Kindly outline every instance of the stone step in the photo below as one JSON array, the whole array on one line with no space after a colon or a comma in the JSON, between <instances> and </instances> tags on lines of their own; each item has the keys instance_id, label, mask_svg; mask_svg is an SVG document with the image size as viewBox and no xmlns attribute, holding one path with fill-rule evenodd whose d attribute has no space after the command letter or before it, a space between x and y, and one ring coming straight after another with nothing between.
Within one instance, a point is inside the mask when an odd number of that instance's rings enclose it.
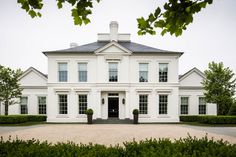
<instances>
[{"instance_id":1,"label":"stone step","mask_svg":"<svg viewBox=\"0 0 236 157\"><path fill-rule=\"evenodd\" d=\"M93 123L96 124L133 124L133 120L129 119L122 119L114 118L111 118L107 119L99 119L93 120Z\"/></svg>"}]
</instances>

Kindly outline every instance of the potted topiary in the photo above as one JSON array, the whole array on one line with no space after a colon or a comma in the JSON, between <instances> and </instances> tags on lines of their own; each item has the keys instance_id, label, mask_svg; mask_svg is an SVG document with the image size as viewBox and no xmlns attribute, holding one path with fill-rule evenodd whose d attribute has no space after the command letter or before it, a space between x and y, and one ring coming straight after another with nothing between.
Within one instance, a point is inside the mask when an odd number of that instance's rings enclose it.
<instances>
[{"instance_id":1,"label":"potted topiary","mask_svg":"<svg viewBox=\"0 0 236 157\"><path fill-rule=\"evenodd\" d=\"M138 109L134 109L133 112L133 124L138 124L138 120L139 110Z\"/></svg>"},{"instance_id":2,"label":"potted topiary","mask_svg":"<svg viewBox=\"0 0 236 157\"><path fill-rule=\"evenodd\" d=\"M92 119L93 115L93 110L92 109L88 109L86 110L87 118L87 124L92 124L92 121L93 117Z\"/></svg>"}]
</instances>

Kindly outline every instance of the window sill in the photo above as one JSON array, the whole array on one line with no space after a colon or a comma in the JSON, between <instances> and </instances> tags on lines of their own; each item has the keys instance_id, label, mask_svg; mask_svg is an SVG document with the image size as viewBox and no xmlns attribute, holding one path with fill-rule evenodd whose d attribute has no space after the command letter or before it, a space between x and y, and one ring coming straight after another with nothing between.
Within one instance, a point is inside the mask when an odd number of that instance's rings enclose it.
<instances>
[{"instance_id":1,"label":"window sill","mask_svg":"<svg viewBox=\"0 0 236 157\"><path fill-rule=\"evenodd\" d=\"M157 116L157 118L170 118L170 116L166 115L161 115Z\"/></svg>"},{"instance_id":2,"label":"window sill","mask_svg":"<svg viewBox=\"0 0 236 157\"><path fill-rule=\"evenodd\" d=\"M77 118L86 118L88 116L85 114L80 114L75 117Z\"/></svg>"}]
</instances>

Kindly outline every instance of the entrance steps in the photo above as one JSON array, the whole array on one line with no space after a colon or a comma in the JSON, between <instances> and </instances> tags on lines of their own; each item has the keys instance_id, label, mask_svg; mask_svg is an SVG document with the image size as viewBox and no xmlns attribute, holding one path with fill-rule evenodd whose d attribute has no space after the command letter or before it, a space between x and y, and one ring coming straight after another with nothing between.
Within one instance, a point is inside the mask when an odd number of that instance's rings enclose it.
<instances>
[{"instance_id":1,"label":"entrance steps","mask_svg":"<svg viewBox=\"0 0 236 157\"><path fill-rule=\"evenodd\" d=\"M97 119L93 120L93 123L96 124L133 124L133 120L129 119L123 119L113 118L110 118L106 119Z\"/></svg>"}]
</instances>

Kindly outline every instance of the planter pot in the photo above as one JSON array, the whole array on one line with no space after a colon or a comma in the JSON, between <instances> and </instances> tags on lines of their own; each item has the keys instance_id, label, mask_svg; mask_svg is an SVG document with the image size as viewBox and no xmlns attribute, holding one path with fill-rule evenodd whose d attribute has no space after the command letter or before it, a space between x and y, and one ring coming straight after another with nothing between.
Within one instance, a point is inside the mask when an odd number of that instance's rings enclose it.
<instances>
[{"instance_id":1,"label":"planter pot","mask_svg":"<svg viewBox=\"0 0 236 157\"><path fill-rule=\"evenodd\" d=\"M133 117L133 124L138 124L138 114L134 114Z\"/></svg>"},{"instance_id":2,"label":"planter pot","mask_svg":"<svg viewBox=\"0 0 236 157\"><path fill-rule=\"evenodd\" d=\"M92 124L92 119L93 115L87 115L87 124Z\"/></svg>"}]
</instances>

